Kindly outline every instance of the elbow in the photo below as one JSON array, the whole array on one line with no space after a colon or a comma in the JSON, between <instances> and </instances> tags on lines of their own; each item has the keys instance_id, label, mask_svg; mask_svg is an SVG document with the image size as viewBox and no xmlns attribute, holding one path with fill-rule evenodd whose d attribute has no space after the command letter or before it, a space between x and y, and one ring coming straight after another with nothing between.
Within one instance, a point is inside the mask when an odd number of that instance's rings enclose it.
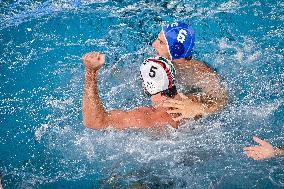
<instances>
[{"instance_id":1,"label":"elbow","mask_svg":"<svg viewBox=\"0 0 284 189\"><path fill-rule=\"evenodd\" d=\"M89 121L83 120L83 124L86 128L95 129L99 129L95 127L95 123L94 125L93 123Z\"/></svg>"},{"instance_id":2,"label":"elbow","mask_svg":"<svg viewBox=\"0 0 284 189\"><path fill-rule=\"evenodd\" d=\"M219 99L217 102L216 111L223 109L227 104L228 100L227 98L221 98L223 99Z\"/></svg>"},{"instance_id":3,"label":"elbow","mask_svg":"<svg viewBox=\"0 0 284 189\"><path fill-rule=\"evenodd\" d=\"M215 113L221 110L226 107L227 103L227 98L216 98L216 99L207 103L206 104L207 109L206 112L209 113Z\"/></svg>"},{"instance_id":4,"label":"elbow","mask_svg":"<svg viewBox=\"0 0 284 189\"><path fill-rule=\"evenodd\" d=\"M85 108L83 108L82 112L83 120L83 124L86 128L95 129L102 129L106 128L106 123L105 114L103 113L93 112Z\"/></svg>"},{"instance_id":5,"label":"elbow","mask_svg":"<svg viewBox=\"0 0 284 189\"><path fill-rule=\"evenodd\" d=\"M84 118L83 119L83 124L86 128L99 130L100 129L105 129L106 127L106 125L103 120L88 119Z\"/></svg>"},{"instance_id":6,"label":"elbow","mask_svg":"<svg viewBox=\"0 0 284 189\"><path fill-rule=\"evenodd\" d=\"M227 92L224 92L223 94L216 98L215 104L214 111L219 111L224 108L225 108L228 103L228 96Z\"/></svg>"},{"instance_id":7,"label":"elbow","mask_svg":"<svg viewBox=\"0 0 284 189\"><path fill-rule=\"evenodd\" d=\"M223 109L228 103L228 95L227 94L223 96L224 97L220 99L219 102L219 108L217 109Z\"/></svg>"},{"instance_id":8,"label":"elbow","mask_svg":"<svg viewBox=\"0 0 284 189\"><path fill-rule=\"evenodd\" d=\"M210 108L212 113L213 113L217 112L221 110L226 106L227 102L225 99L220 99L222 100L218 100L215 105L214 107L214 105Z\"/></svg>"}]
</instances>

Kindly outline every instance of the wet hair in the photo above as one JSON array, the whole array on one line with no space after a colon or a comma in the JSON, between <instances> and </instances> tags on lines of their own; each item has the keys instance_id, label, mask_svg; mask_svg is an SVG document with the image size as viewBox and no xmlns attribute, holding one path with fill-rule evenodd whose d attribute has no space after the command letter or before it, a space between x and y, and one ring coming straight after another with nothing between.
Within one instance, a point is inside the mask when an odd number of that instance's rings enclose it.
<instances>
[{"instance_id":1,"label":"wet hair","mask_svg":"<svg viewBox=\"0 0 284 189\"><path fill-rule=\"evenodd\" d=\"M192 60L192 55L185 58L185 59L189 61Z\"/></svg>"},{"instance_id":2,"label":"wet hair","mask_svg":"<svg viewBox=\"0 0 284 189\"><path fill-rule=\"evenodd\" d=\"M176 86L173 85L172 87L168 89L161 92L161 95L166 96L172 98L176 97L174 96L177 95L177 91Z\"/></svg>"}]
</instances>

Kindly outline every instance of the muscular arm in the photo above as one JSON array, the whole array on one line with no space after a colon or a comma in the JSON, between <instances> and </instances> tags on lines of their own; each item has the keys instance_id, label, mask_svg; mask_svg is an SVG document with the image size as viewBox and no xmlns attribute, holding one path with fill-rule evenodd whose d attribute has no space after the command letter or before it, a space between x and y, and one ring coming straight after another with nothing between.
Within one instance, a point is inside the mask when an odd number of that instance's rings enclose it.
<instances>
[{"instance_id":1,"label":"muscular arm","mask_svg":"<svg viewBox=\"0 0 284 189\"><path fill-rule=\"evenodd\" d=\"M142 128L147 128L156 126L160 126L171 125L176 128L176 123L172 121L171 117L164 111L155 111L154 109L147 107L143 107L137 108L133 110L127 111L114 110L109 112L105 111L98 95L97 82L98 69L91 69L86 67L85 74L84 91L82 103L83 121L84 125L89 128L96 129L102 129L106 128L110 126L114 128L122 129L131 127Z\"/></svg>"},{"instance_id":2,"label":"muscular arm","mask_svg":"<svg viewBox=\"0 0 284 189\"><path fill-rule=\"evenodd\" d=\"M105 126L104 122L105 122L106 117L108 116L103 107L98 96L97 83L97 79L96 79L98 72L98 70L94 70L89 68L86 68L85 73L84 92L82 102L83 122L85 126L91 128L91 127L100 128L104 128Z\"/></svg>"},{"instance_id":3,"label":"muscular arm","mask_svg":"<svg viewBox=\"0 0 284 189\"><path fill-rule=\"evenodd\" d=\"M96 78L98 74L98 70L96 71L86 68L85 74L85 78L84 89L82 109L83 109L83 122L86 127L96 129L103 129L111 125L112 127L119 128L125 128L130 126L131 115L135 113L133 112L137 112L137 110L129 113L122 111L117 110L108 112L105 111L103 106L98 95L97 83L97 79ZM139 123L139 119L138 118L137 123L138 124ZM139 117L139 114L134 116Z\"/></svg>"}]
</instances>

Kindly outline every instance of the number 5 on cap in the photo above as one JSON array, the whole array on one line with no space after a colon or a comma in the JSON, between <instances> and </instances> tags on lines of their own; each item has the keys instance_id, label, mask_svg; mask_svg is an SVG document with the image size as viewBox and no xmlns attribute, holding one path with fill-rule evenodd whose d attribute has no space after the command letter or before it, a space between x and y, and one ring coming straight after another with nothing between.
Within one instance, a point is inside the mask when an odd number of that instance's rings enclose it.
<instances>
[{"instance_id":1,"label":"number 5 on cap","mask_svg":"<svg viewBox=\"0 0 284 189\"><path fill-rule=\"evenodd\" d=\"M154 76L155 78L156 73L154 69L159 69L157 67L153 66L150 68L149 76L153 78Z\"/></svg>"}]
</instances>

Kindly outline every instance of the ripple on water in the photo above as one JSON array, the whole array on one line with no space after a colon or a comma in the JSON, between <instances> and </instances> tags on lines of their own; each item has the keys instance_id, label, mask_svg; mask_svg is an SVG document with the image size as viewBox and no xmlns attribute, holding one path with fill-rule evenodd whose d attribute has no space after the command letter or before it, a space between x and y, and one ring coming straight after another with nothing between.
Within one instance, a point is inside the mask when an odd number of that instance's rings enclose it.
<instances>
[{"instance_id":1,"label":"ripple on water","mask_svg":"<svg viewBox=\"0 0 284 189\"><path fill-rule=\"evenodd\" d=\"M33 188L53 186L57 183L84 183L81 178L106 188L120 188L124 186L159 188L231 188L235 186L255 188L261 187L259 183L264 180L266 184L281 188L283 184L282 159L274 159L261 163L251 161L241 152L244 145L254 145L250 138L254 134L258 134L271 141L270 133L279 144L283 139L283 130L275 128L284 126L275 115L283 110L283 69L280 68L283 60L283 50L281 44L283 30L277 22L283 20L279 7L284 7L280 1L275 4L267 2L266 11L262 2L229 1L225 2L199 1L118 1L99 0L85 1L74 0L36 2L37 1L0 2L0 21L1 31L0 35L1 49L0 66L6 69L0 76L2 81L0 106L1 128L5 131L1 137L1 144L16 143L23 148L21 152L10 150L10 146L4 146L6 154L1 154L1 159L5 156L5 165L0 161L1 170L4 174L4 180L10 188ZM99 49L108 55L107 62L100 75L100 94L107 109L119 108L130 109L138 105L145 105L146 100L141 91L140 83L135 74L139 69L138 65L147 57L153 55L150 45L164 22L173 20L191 21L197 32L196 57L207 62L218 70L224 78L229 90L230 104L219 113L196 122L189 121L177 130L169 129L163 133L156 131L141 131L133 130L117 131L111 128L103 131L95 131L84 128L82 124L81 107L83 68L79 59L86 51ZM254 17L260 18L266 22L253 21ZM29 75L29 85L22 85ZM271 168L267 169L275 161L281 162ZM16 40L15 36L31 36Z\"/></svg>"}]
</instances>

